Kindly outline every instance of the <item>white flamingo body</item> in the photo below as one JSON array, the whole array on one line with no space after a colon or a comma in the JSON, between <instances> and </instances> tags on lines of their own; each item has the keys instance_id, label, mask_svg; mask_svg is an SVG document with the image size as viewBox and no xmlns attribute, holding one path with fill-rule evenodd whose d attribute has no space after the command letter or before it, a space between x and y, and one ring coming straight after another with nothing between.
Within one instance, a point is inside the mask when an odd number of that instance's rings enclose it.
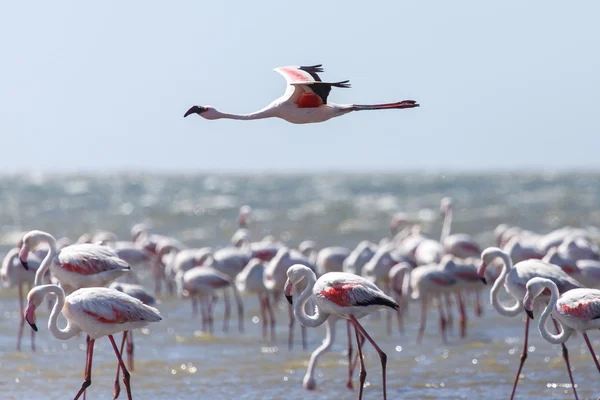
<instances>
[{"instance_id":1,"label":"white flamingo body","mask_svg":"<svg viewBox=\"0 0 600 400\"><path fill-rule=\"evenodd\" d=\"M351 251L348 248L336 246L326 247L318 251L315 261L315 266L318 274L321 275L330 272L342 272L345 259L348 257Z\"/></svg>"},{"instance_id":2,"label":"white flamingo body","mask_svg":"<svg viewBox=\"0 0 600 400\"><path fill-rule=\"evenodd\" d=\"M561 293L574 289L583 287L580 283L569 276L558 266L536 259L524 260L513 265L511 258L508 253L498 248L490 247L482 252L482 263L478 269L478 275L485 281L485 272L488 264L497 258L501 258L503 262L502 272L492 287L490 294L490 301L498 313L504 316L513 317L520 314L524 310L523 301L527 291L527 282L534 278L543 277L553 282ZM511 399L514 398L519 376L527 357L528 345L529 319L526 319L525 338L519 368L512 388ZM503 282L506 289L517 302L512 306L508 307L501 304L498 299L498 293ZM577 396L569 362L567 350L563 343L563 356L575 396ZM548 301L551 293L545 294L540 293L543 300Z\"/></svg>"},{"instance_id":3,"label":"white flamingo body","mask_svg":"<svg viewBox=\"0 0 600 400\"><path fill-rule=\"evenodd\" d=\"M352 273L358 275L362 275L362 270L365 264L374 256L377 249L376 244L369 241L364 240L359 243L350 253L344 261L343 266L343 272Z\"/></svg>"},{"instance_id":4,"label":"white flamingo body","mask_svg":"<svg viewBox=\"0 0 600 400\"><path fill-rule=\"evenodd\" d=\"M314 271L303 265L294 265L287 270L288 279L285 285L284 292L291 304L293 292L297 297L294 305L294 314L303 326L315 327L321 325L331 316L345 319L351 322L355 327L361 368L359 390L359 400L362 399L364 383L366 377L360 337L364 336L376 349L381 359L383 380L383 396L386 400L386 363L387 357L358 321L359 318L373 312L387 308L398 309L399 305L375 285L364 278L353 274L338 272L333 272L322 275L317 281ZM306 315L305 307L309 299L313 300L315 304L313 315ZM305 288L301 291L299 284L304 281ZM330 325L330 330L334 322L334 320Z\"/></svg>"},{"instance_id":5,"label":"white flamingo body","mask_svg":"<svg viewBox=\"0 0 600 400\"><path fill-rule=\"evenodd\" d=\"M104 336L108 336L119 362L119 367L123 370L124 380L127 391L128 399L132 399L129 380L130 376L112 335L116 333L145 327L152 322L157 322L161 320L160 313L155 309L130 296L113 289L99 287L78 289L66 297L62 288L56 285L42 285L32 289L28 295L28 302L25 317L34 330L38 330L35 324L35 310L43 301L47 294L52 293L56 295L57 300L51 312L48 324L49 331L59 340L67 340L81 332L85 332L90 339L87 352L85 380L76 396L75 400L79 398L91 384L91 376L92 362L95 340ZM63 330L56 325L60 313L69 321Z\"/></svg>"},{"instance_id":6,"label":"white flamingo body","mask_svg":"<svg viewBox=\"0 0 600 400\"><path fill-rule=\"evenodd\" d=\"M542 337L552 344L562 344L569 339L574 331L578 331L582 333L597 368L600 373L600 366L592 345L587 334L587 330L600 329L600 290L585 288L574 289L566 292L561 295L554 281L542 278L533 278L527 284L527 291L524 300L524 307L530 318L534 318L533 311L533 302L542 292L549 289L551 293L550 299L541 316L538 324L538 328ZM546 324L547 318L551 314L563 329L556 336L547 330Z\"/></svg>"},{"instance_id":7,"label":"white flamingo body","mask_svg":"<svg viewBox=\"0 0 600 400\"><path fill-rule=\"evenodd\" d=\"M312 66L290 66L275 68L275 71L283 75L287 83L285 94L261 110L248 114L233 114L223 113L210 106L193 106L185 113L184 117L193 114L198 114L204 118L210 120L221 119L252 120L268 118L280 118L294 124L300 124L324 122L332 118L346 114L353 111L384 109L399 109L420 107L414 100L407 100L395 103L372 105L356 105L352 104L342 105L328 102L328 96L332 87L346 88L350 87L348 81L336 82L322 82L317 73L324 72L320 65Z\"/></svg>"}]
</instances>

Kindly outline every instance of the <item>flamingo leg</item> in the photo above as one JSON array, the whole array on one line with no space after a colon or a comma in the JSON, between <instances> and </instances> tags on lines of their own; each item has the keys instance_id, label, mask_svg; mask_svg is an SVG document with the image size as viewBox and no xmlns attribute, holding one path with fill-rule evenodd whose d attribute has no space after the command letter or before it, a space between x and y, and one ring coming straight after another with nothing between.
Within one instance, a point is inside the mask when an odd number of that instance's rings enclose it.
<instances>
[{"instance_id":1,"label":"flamingo leg","mask_svg":"<svg viewBox=\"0 0 600 400\"><path fill-rule=\"evenodd\" d=\"M358 359L360 360L359 383L359 400L362 400L364 385L367 373L365 368L361 345L360 344L361 338L360 340L361 335L357 326L354 324L355 329L355 333L357 342L358 352Z\"/></svg>"},{"instance_id":2,"label":"flamingo leg","mask_svg":"<svg viewBox=\"0 0 600 400\"><path fill-rule=\"evenodd\" d=\"M440 330L442 338L442 341L444 344L447 343L446 329L447 325L447 321L444 315L444 309L443 304L442 297L438 297L438 308L440 316ZM449 296L445 298L448 300Z\"/></svg>"},{"instance_id":3,"label":"flamingo leg","mask_svg":"<svg viewBox=\"0 0 600 400\"><path fill-rule=\"evenodd\" d=\"M23 292L22 288L22 284L18 284L18 294L20 310L20 322L17 340L16 350L19 352L21 351L21 343L24 331L24 321L25 323L24 315ZM32 328L32 332L34 332L33 330Z\"/></svg>"},{"instance_id":4,"label":"flamingo leg","mask_svg":"<svg viewBox=\"0 0 600 400\"><path fill-rule=\"evenodd\" d=\"M275 325L276 323L274 313L269 297L269 293L267 293L265 299L265 305L270 319L271 335L270 339L272 343L274 343L276 338L275 331Z\"/></svg>"},{"instance_id":5,"label":"flamingo leg","mask_svg":"<svg viewBox=\"0 0 600 400\"><path fill-rule=\"evenodd\" d=\"M120 366L123 372L123 380L126 389L128 400L132 400L131 390L130 383L130 374L127 369L123 361L116 344L112 335L107 335L112 345L118 360Z\"/></svg>"},{"instance_id":6,"label":"flamingo leg","mask_svg":"<svg viewBox=\"0 0 600 400\"><path fill-rule=\"evenodd\" d=\"M483 316L483 308L481 304L480 293L480 292L478 289L475 293L475 314L478 318L479 317Z\"/></svg>"},{"instance_id":7,"label":"flamingo leg","mask_svg":"<svg viewBox=\"0 0 600 400\"><path fill-rule=\"evenodd\" d=\"M223 289L224 307L224 311L223 328L223 332L228 332L228 327L229 321L231 314L231 304L228 291L225 289L224 291Z\"/></svg>"},{"instance_id":8,"label":"flamingo leg","mask_svg":"<svg viewBox=\"0 0 600 400\"><path fill-rule=\"evenodd\" d=\"M235 287L236 286L232 286L232 290L236 301L238 317L238 330L240 333L244 331L244 311L243 302L239 293Z\"/></svg>"},{"instance_id":9,"label":"flamingo leg","mask_svg":"<svg viewBox=\"0 0 600 400\"><path fill-rule=\"evenodd\" d=\"M386 381L386 372L387 356L370 336L354 316L350 314L350 319L354 325L357 330L371 343L376 350L380 358L382 369L383 398L385 400L387 400ZM362 367L362 371L364 371L364 361L362 358L362 351L360 348L360 344L357 336L357 341L359 344L359 350L361 354L359 356L361 359ZM363 376L361 371L361 379L362 377L361 388L366 377L366 370Z\"/></svg>"},{"instance_id":10,"label":"flamingo leg","mask_svg":"<svg viewBox=\"0 0 600 400\"><path fill-rule=\"evenodd\" d=\"M121 365L117 364L116 376L115 378L113 392L113 400L117 399L120 394L120 387L119 380L120 370L120 366ZM120 348L120 353L122 356L124 348L124 347L127 337L127 331L124 331Z\"/></svg>"},{"instance_id":11,"label":"flamingo leg","mask_svg":"<svg viewBox=\"0 0 600 400\"><path fill-rule=\"evenodd\" d=\"M86 335L86 366L84 367L84 371L88 370L87 369L88 361L87 357L89 356L90 348L90 343L91 339L89 335ZM83 400L87 399L86 398L86 392L84 388L83 390ZM91 385L91 381L90 384L87 386Z\"/></svg>"},{"instance_id":12,"label":"flamingo leg","mask_svg":"<svg viewBox=\"0 0 600 400\"><path fill-rule=\"evenodd\" d=\"M454 328L453 327L453 315L451 311L452 309L453 303L450 294L444 294L444 296L446 307L446 312L447 310L446 317L446 326L450 329ZM442 301L440 297L440 302Z\"/></svg>"},{"instance_id":13,"label":"flamingo leg","mask_svg":"<svg viewBox=\"0 0 600 400\"><path fill-rule=\"evenodd\" d=\"M357 352L355 357L351 364L350 371L350 376L352 376L357 365L359 360L359 353ZM360 335L360 341L359 345L361 349L364 344L365 340L366 340L364 336ZM350 321L348 321L349 326L350 325Z\"/></svg>"},{"instance_id":14,"label":"flamingo leg","mask_svg":"<svg viewBox=\"0 0 600 400\"><path fill-rule=\"evenodd\" d=\"M583 336L587 345L589 349L593 359L599 372L600 372L600 364L597 358L590 341L588 336L587 333L583 333Z\"/></svg>"},{"instance_id":15,"label":"flamingo leg","mask_svg":"<svg viewBox=\"0 0 600 400\"><path fill-rule=\"evenodd\" d=\"M530 318L526 318L525 333L525 338L522 353L520 357L520 364L514 381L513 388L511 394L510 399L513 400L520 375L524 364L528 354L528 338L529 326Z\"/></svg>"},{"instance_id":16,"label":"flamingo leg","mask_svg":"<svg viewBox=\"0 0 600 400\"><path fill-rule=\"evenodd\" d=\"M128 367L129 371L134 371L134 346L133 335L133 331L125 331L128 332L127 339L127 353ZM121 353L122 355L122 350Z\"/></svg>"},{"instance_id":17,"label":"flamingo leg","mask_svg":"<svg viewBox=\"0 0 600 400\"><path fill-rule=\"evenodd\" d=\"M466 337L467 316L466 309L462 296L461 292L457 292L456 295L459 307L460 317L460 337L462 338Z\"/></svg>"},{"instance_id":18,"label":"flamingo leg","mask_svg":"<svg viewBox=\"0 0 600 400\"><path fill-rule=\"evenodd\" d=\"M347 322L347 326L348 348L348 363L349 367L348 374L348 379L346 385L347 388L352 390L353 388L352 380L353 370L353 363L352 356L353 350L352 343L351 324L348 320Z\"/></svg>"},{"instance_id":19,"label":"flamingo leg","mask_svg":"<svg viewBox=\"0 0 600 400\"><path fill-rule=\"evenodd\" d=\"M197 300L196 296L192 295L190 297L192 304L192 308L193 316L196 317L198 313L198 307Z\"/></svg>"},{"instance_id":20,"label":"flamingo leg","mask_svg":"<svg viewBox=\"0 0 600 400\"><path fill-rule=\"evenodd\" d=\"M574 394L576 400L578 400L578 397L570 365L568 353L568 349L566 347L564 343L561 343L562 350L562 354L565 361L568 373ZM558 323L553 317L552 319L557 333L560 333L560 329L558 325Z\"/></svg>"},{"instance_id":21,"label":"flamingo leg","mask_svg":"<svg viewBox=\"0 0 600 400\"><path fill-rule=\"evenodd\" d=\"M214 327L213 306L213 298L209 297L207 303L206 301L207 307L206 305L207 313L207 319L210 333L213 334L214 332Z\"/></svg>"},{"instance_id":22,"label":"flamingo leg","mask_svg":"<svg viewBox=\"0 0 600 400\"><path fill-rule=\"evenodd\" d=\"M421 320L418 334L417 339L417 344L420 344L422 340L424 333L426 325L427 311L427 298L425 294L422 294L421 305Z\"/></svg>"},{"instance_id":23,"label":"flamingo leg","mask_svg":"<svg viewBox=\"0 0 600 400\"><path fill-rule=\"evenodd\" d=\"M268 327L267 314L266 309L265 300L262 294L258 292L258 297L260 310L260 314L262 321L262 333L263 339L266 339L267 335L267 325Z\"/></svg>"},{"instance_id":24,"label":"flamingo leg","mask_svg":"<svg viewBox=\"0 0 600 400\"><path fill-rule=\"evenodd\" d=\"M397 309L396 311L396 315L398 320L399 332L401 333L405 333L403 317L405 307L404 300L401 294L396 298L396 299L399 305L398 311Z\"/></svg>"},{"instance_id":25,"label":"flamingo leg","mask_svg":"<svg viewBox=\"0 0 600 400\"><path fill-rule=\"evenodd\" d=\"M88 335L87 338L89 339L87 348L86 357L85 376L84 381L80 389L74 398L76 400L77 400L83 393L85 397L85 392L87 388L91 385L91 374L93 354L95 340L91 339L90 340Z\"/></svg>"}]
</instances>

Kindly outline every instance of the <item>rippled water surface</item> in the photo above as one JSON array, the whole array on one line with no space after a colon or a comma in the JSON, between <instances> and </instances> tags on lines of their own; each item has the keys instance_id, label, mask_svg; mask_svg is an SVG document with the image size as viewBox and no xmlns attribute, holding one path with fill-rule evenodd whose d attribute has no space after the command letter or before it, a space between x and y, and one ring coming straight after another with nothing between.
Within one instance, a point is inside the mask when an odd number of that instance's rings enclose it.
<instances>
[{"instance_id":1,"label":"rippled water surface","mask_svg":"<svg viewBox=\"0 0 600 400\"><path fill-rule=\"evenodd\" d=\"M99 229L112 230L125 239L132 224L145 220L152 223L154 231L176 236L189 245L225 246L235 229L235 217L240 204L250 204L254 210L253 234L257 238L271 232L294 246L307 237L323 245L353 246L362 239L378 240L386 234L390 215L396 211L406 211L429 221L428 230L435 238L441 229L437 211L441 196L452 196L456 202L454 231L472 234L484 245L492 244L491 230L500 222L514 223L542 233L563 225L600 226L600 175L587 174L505 175L411 175L219 176L156 176L143 174L108 176L17 176L0 178L1 251L11 248L23 231L35 228L76 239L83 232ZM347 367L345 323L338 322L336 341L332 351L321 358L317 368L317 391L306 393L301 384L310 352L318 346L326 333L324 327L308 330L308 350L302 350L297 329L293 350L287 350L287 307L277 312L277 341L273 344L262 339L257 300L249 295L246 302L245 333L239 334L234 323L229 333L221 332L222 303L217 304L216 332L213 336L200 333L200 319L191 317L191 306L188 301L163 297L158 307L165 319L136 333L136 369L132 376L133 396L139 399L305 399L342 399L358 397L344 386ZM388 355L388 393L390 399L508 399L519 360L525 319L500 317L486 304L484 316L476 319L469 306L468 338L457 337L457 316L448 344L442 346L436 312L431 308L424 342L416 346L419 311L418 304L411 304L405 323L406 331L400 334L395 322L392 336L385 333L385 316L364 319L364 325ZM4 399L71 399L81 385L85 358L84 337L77 337L65 342L54 339L45 327L48 311L41 306L38 316L37 352L30 351L28 337L30 330L27 325L22 354L15 351L15 339L19 319L16 289L4 290L0 293L0 390ZM529 354L516 398L573 398L559 347L541 340L536 325L532 325ZM581 400L600 398L600 379L580 334L568 342L573 369ZM116 362L108 339L97 340L92 382L87 399L111 399ZM381 367L372 346L365 345L368 376L364 399L381 399ZM595 331L589 333L597 352L600 348L600 334Z\"/></svg>"}]
</instances>

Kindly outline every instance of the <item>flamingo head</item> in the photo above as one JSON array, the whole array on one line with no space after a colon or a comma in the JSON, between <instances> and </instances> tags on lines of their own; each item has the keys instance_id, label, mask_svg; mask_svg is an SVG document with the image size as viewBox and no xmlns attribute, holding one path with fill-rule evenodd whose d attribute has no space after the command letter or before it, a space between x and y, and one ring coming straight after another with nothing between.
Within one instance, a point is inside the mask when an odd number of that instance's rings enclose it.
<instances>
[{"instance_id":1,"label":"flamingo head","mask_svg":"<svg viewBox=\"0 0 600 400\"><path fill-rule=\"evenodd\" d=\"M547 287L548 282L553 282L547 279L539 277L536 277L529 280L526 285L526 293L523 300L523 306L526 312L531 319L534 319L533 312L533 307L535 298L541 295Z\"/></svg>"},{"instance_id":2,"label":"flamingo head","mask_svg":"<svg viewBox=\"0 0 600 400\"><path fill-rule=\"evenodd\" d=\"M35 322L36 318L35 317L35 311L42 303L46 295L36 290L31 290L28 295L28 299L27 306L25 311L24 318L34 331L39 331Z\"/></svg>"},{"instance_id":3,"label":"flamingo head","mask_svg":"<svg viewBox=\"0 0 600 400\"><path fill-rule=\"evenodd\" d=\"M214 107L210 106L200 106L194 105L184 114L184 118L192 114L197 114L206 119L210 120L219 118L220 114Z\"/></svg>"},{"instance_id":4,"label":"flamingo head","mask_svg":"<svg viewBox=\"0 0 600 400\"><path fill-rule=\"evenodd\" d=\"M308 267L304 265L300 264L295 264L290 267L287 271L288 278L284 287L284 294L289 303L293 305L293 294L294 286L298 285L300 282L312 274L313 277L316 281L316 277L313 271Z\"/></svg>"},{"instance_id":5,"label":"flamingo head","mask_svg":"<svg viewBox=\"0 0 600 400\"><path fill-rule=\"evenodd\" d=\"M19 258L21 263L25 270L29 270L28 263L27 263L29 252L33 250L37 247L41 240L44 235L44 232L33 230L24 235L21 241L22 243L21 248L19 252Z\"/></svg>"}]
</instances>

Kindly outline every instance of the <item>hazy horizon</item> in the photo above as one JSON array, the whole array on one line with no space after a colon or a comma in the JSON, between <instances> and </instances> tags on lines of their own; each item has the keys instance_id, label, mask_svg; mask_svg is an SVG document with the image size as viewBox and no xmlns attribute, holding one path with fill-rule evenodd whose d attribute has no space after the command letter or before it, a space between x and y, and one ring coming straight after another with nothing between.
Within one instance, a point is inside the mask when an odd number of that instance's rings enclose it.
<instances>
[{"instance_id":1,"label":"hazy horizon","mask_svg":"<svg viewBox=\"0 0 600 400\"><path fill-rule=\"evenodd\" d=\"M600 101L600 55L596 50L600 29L597 20L600 3L588 1L567 4L556 1L484 3L473 1L447 2L371 2L366 8L363 2L327 3L304 1L300 11L286 3L188 2L174 4L157 2L47 3L8 3L0 20L0 32L5 39L5 62L0 65L4 96L0 97L0 127L4 151L0 163L3 173L51 171L121 171L237 173L242 172L367 172L541 170L600 171L600 124L596 110ZM350 80L352 89L332 89L330 102L361 104L416 99L422 108L353 113L320 124L294 125L278 119L254 121L207 121L195 115L183 119L184 112L192 105L213 105L222 111L243 113L258 110L284 93L285 80L272 69L279 66L322 64L324 80ZM304 22L303 14L318 10L318 15Z\"/></svg>"}]
</instances>

